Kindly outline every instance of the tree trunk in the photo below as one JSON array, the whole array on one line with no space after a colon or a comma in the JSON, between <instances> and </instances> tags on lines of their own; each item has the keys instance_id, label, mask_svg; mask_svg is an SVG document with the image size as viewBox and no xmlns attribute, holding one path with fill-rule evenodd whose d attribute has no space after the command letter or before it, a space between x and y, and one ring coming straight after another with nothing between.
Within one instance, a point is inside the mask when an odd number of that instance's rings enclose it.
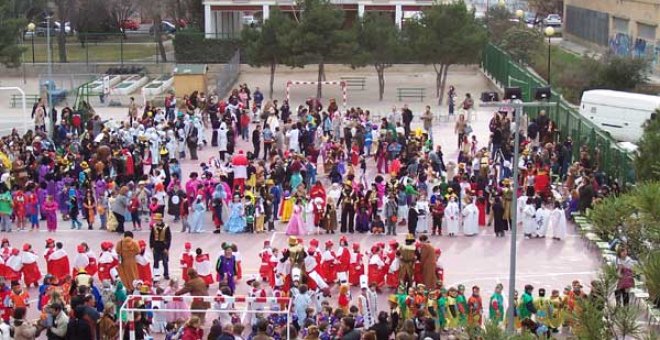
<instances>
[{"instance_id":1,"label":"tree trunk","mask_svg":"<svg viewBox=\"0 0 660 340\"><path fill-rule=\"evenodd\" d=\"M324 62L322 59L319 63L318 68L318 72L317 91L317 97L318 99L322 98L322 84L324 72Z\"/></svg>"},{"instance_id":2,"label":"tree trunk","mask_svg":"<svg viewBox=\"0 0 660 340\"><path fill-rule=\"evenodd\" d=\"M275 73L277 65L277 62L272 62L270 66L270 74L269 95L269 99L272 99L273 97L273 93L274 83Z\"/></svg>"},{"instance_id":3,"label":"tree trunk","mask_svg":"<svg viewBox=\"0 0 660 340\"><path fill-rule=\"evenodd\" d=\"M385 82L384 77L384 69L385 69L384 65L377 64L375 67L377 72L379 88L379 101L382 101L383 99Z\"/></svg>"},{"instance_id":4,"label":"tree trunk","mask_svg":"<svg viewBox=\"0 0 660 340\"><path fill-rule=\"evenodd\" d=\"M442 74L444 65L442 64L440 65L440 69L438 69L438 67L435 63L433 66L436 73L436 97L440 98L440 91Z\"/></svg>"},{"instance_id":5,"label":"tree trunk","mask_svg":"<svg viewBox=\"0 0 660 340\"><path fill-rule=\"evenodd\" d=\"M160 56L162 62L167 62L167 58L166 53L164 46L162 37L161 24L161 17L158 13L158 15L154 16L153 20L154 24L154 29L155 41L157 44Z\"/></svg>"},{"instance_id":6,"label":"tree trunk","mask_svg":"<svg viewBox=\"0 0 660 340\"><path fill-rule=\"evenodd\" d=\"M63 63L67 63L66 42L65 21L60 21L60 30L57 37L58 41L59 61Z\"/></svg>"},{"instance_id":7,"label":"tree trunk","mask_svg":"<svg viewBox=\"0 0 660 340\"><path fill-rule=\"evenodd\" d=\"M439 102L441 105L444 98L447 79L448 70L450 65L443 65L442 70L443 68L441 85L440 91Z\"/></svg>"}]
</instances>

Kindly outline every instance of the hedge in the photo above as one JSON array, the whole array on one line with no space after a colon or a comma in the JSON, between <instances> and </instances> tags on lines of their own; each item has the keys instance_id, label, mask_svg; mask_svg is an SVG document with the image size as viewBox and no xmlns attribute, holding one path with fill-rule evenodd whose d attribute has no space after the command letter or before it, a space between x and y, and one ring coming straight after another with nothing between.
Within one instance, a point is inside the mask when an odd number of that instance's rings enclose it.
<instances>
[{"instance_id":1,"label":"hedge","mask_svg":"<svg viewBox=\"0 0 660 340\"><path fill-rule=\"evenodd\" d=\"M197 32L187 32L183 31L176 34L173 41L175 56L177 63L215 63L222 64L227 62L233 57L235 52L240 48L240 39L206 39L203 33Z\"/></svg>"}]
</instances>

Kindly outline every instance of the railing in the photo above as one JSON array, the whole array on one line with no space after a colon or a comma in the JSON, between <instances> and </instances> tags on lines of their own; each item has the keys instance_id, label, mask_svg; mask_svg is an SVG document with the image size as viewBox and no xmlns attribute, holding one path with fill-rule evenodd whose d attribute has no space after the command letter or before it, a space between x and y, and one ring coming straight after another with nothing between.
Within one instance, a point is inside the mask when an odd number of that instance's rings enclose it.
<instances>
[{"instance_id":1,"label":"railing","mask_svg":"<svg viewBox=\"0 0 660 340\"><path fill-rule=\"evenodd\" d=\"M549 108L543 108L549 117L557 124L560 134L560 141L564 142L569 136L573 141L573 160L579 159L579 150L582 145L586 145L593 159L597 161L600 169L609 176L618 180L620 185L631 184L635 182L635 176L633 164L633 155L617 146L617 142L597 126L585 119L565 100L561 98L560 93L553 91L553 97L556 102L556 106ZM517 86L521 88L523 101L533 101L533 88L547 86L545 81L514 61L506 52L494 45L489 44L484 51L482 59L482 70L501 86ZM527 109L526 111L531 118L535 118L541 109Z\"/></svg>"},{"instance_id":2,"label":"railing","mask_svg":"<svg viewBox=\"0 0 660 340\"><path fill-rule=\"evenodd\" d=\"M224 65L222 70L217 78L216 91L217 96L225 96L230 90L237 80L240 73L240 50L236 50L232 58Z\"/></svg>"}]
</instances>

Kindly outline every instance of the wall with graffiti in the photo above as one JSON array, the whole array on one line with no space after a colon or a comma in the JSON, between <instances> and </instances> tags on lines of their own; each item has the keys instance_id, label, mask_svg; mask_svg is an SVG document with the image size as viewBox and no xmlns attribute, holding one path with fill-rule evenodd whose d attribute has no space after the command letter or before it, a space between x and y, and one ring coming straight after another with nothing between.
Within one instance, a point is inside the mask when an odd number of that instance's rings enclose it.
<instances>
[{"instance_id":1,"label":"wall with graffiti","mask_svg":"<svg viewBox=\"0 0 660 340\"><path fill-rule=\"evenodd\" d=\"M619 56L629 56L637 58L648 58L652 63L655 72L660 72L660 39L653 43L640 38L635 39L629 35L624 33L616 33L609 41L609 45L610 51Z\"/></svg>"}]
</instances>

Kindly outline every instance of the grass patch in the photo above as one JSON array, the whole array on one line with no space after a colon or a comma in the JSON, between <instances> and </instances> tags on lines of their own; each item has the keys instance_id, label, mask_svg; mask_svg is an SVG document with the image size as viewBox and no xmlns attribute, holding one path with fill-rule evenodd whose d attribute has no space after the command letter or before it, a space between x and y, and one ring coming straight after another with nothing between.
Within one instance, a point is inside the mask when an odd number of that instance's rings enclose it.
<instances>
[{"instance_id":1,"label":"grass patch","mask_svg":"<svg viewBox=\"0 0 660 340\"><path fill-rule=\"evenodd\" d=\"M124 62L131 61L140 61L155 62L157 53L157 43L126 43L122 44L116 43L108 43L88 44L84 47L79 43L67 44L67 62L119 62L123 59ZM34 53L34 62L41 63L47 62L47 49L45 44L43 45L35 45ZM27 65L32 62L32 44L25 44L24 60ZM53 43L52 52L52 58L53 62L59 62L59 51L56 43ZM171 46L165 45L166 51L172 50Z\"/></svg>"}]
</instances>

